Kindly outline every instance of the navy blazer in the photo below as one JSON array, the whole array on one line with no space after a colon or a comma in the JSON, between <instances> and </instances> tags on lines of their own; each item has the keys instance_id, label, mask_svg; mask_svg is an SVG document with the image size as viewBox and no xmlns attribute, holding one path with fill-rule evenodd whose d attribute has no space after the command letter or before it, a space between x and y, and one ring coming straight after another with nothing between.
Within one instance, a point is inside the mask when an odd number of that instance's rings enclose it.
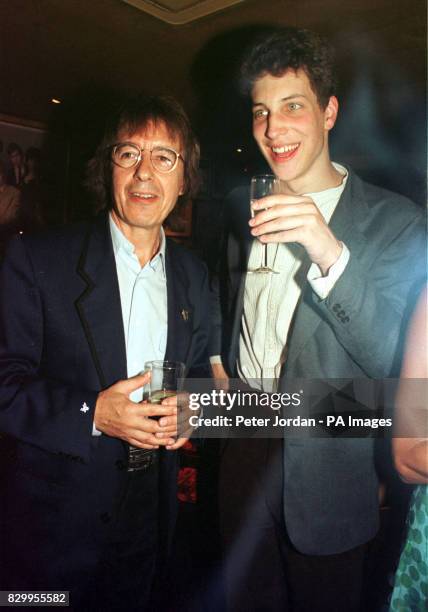
<instances>
[{"instance_id":1,"label":"navy blazer","mask_svg":"<svg viewBox=\"0 0 428 612\"><path fill-rule=\"evenodd\" d=\"M1 271L0 300L0 432L7 435L2 441L2 485L0 527L3 562L13 563L13 555L27 566L22 572L30 578L37 563L45 566L47 576L60 578L78 572L91 573L107 535L109 515L120 495L126 467L127 445L118 439L107 436L92 437L94 410L98 392L127 376L125 345L118 281L107 215L102 213L93 223L52 231L39 235L18 237L11 245ZM207 270L196 257L175 243L167 241L166 256L168 331L166 359L184 361L188 370L205 364L209 332L209 296ZM176 509L176 452L160 451L161 507L161 540L165 552L170 544Z\"/></svg>"},{"instance_id":2,"label":"navy blazer","mask_svg":"<svg viewBox=\"0 0 428 612\"><path fill-rule=\"evenodd\" d=\"M399 374L402 345L407 322L419 291L426 279L426 220L421 209L405 198L362 181L350 170L347 184L329 224L336 237L348 246L350 253L350 260L344 272L325 300L319 300L308 283L304 284L289 333L286 356L280 379L279 391L296 391L293 385L296 379L315 380L341 379L358 380L395 377ZM378 484L374 461L373 439L307 438L284 440L284 482L283 509L288 533L295 547L302 553L315 555L339 553L364 543L374 536L378 527ZM248 229L248 190L241 188L231 194L228 204L231 217L228 246L229 280L227 291L231 325L225 336L229 338L228 359L230 371L234 371L238 354L246 270L252 238ZM367 386L354 385L354 398L365 403L367 399L376 407L376 397L366 398ZM323 407L332 414L341 410L340 394ZM245 223L231 213L238 208L245 211Z\"/></svg>"}]
</instances>

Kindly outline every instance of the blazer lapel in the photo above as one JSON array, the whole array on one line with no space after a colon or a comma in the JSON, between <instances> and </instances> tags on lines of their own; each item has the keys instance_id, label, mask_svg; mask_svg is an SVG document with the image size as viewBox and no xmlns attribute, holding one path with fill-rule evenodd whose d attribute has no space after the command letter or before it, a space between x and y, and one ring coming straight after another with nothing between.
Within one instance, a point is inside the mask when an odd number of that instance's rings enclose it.
<instances>
[{"instance_id":1,"label":"blazer lapel","mask_svg":"<svg viewBox=\"0 0 428 612\"><path fill-rule=\"evenodd\" d=\"M168 240L166 251L167 300L168 316L168 329L167 344L165 356L165 360L172 360L181 361L187 364L188 356L190 352L193 326L194 305L190 302L189 295L189 285L187 272L182 265L182 261L178 254L175 257L175 244Z\"/></svg>"},{"instance_id":2,"label":"blazer lapel","mask_svg":"<svg viewBox=\"0 0 428 612\"><path fill-rule=\"evenodd\" d=\"M289 337L288 345L284 355L285 359L285 366L288 370L297 357L306 343L314 334L321 321L315 305L313 292L311 286L306 286L298 303L292 320L290 326L291 333Z\"/></svg>"},{"instance_id":3,"label":"blazer lapel","mask_svg":"<svg viewBox=\"0 0 428 612\"><path fill-rule=\"evenodd\" d=\"M97 371L101 388L105 388L118 381L127 377L125 341L119 290L116 268L107 215L102 214L95 221L88 232L78 265L77 271L88 285L76 302L76 306L88 341Z\"/></svg>"},{"instance_id":4,"label":"blazer lapel","mask_svg":"<svg viewBox=\"0 0 428 612\"><path fill-rule=\"evenodd\" d=\"M347 245L353 257L358 257L360 250L364 248L367 239L356 229L356 209L365 209L364 194L360 186L359 180L350 170L347 184L330 221L329 226L337 238ZM290 329L292 330L288 345L288 351L286 357L285 366L288 370L307 342L314 334L322 320L317 307L317 297L307 282L300 301L297 307ZM357 208L354 202L358 202Z\"/></svg>"}]
</instances>

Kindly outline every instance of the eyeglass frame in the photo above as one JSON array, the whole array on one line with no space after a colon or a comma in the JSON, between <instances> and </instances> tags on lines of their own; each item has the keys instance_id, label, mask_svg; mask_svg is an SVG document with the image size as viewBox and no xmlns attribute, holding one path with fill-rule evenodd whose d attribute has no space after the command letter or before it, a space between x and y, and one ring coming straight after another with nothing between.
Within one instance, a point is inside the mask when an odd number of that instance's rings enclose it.
<instances>
[{"instance_id":1,"label":"eyeglass frame","mask_svg":"<svg viewBox=\"0 0 428 612\"><path fill-rule=\"evenodd\" d=\"M112 145L108 148L110 151L111 160L114 164L123 169L132 169L136 167L141 163L142 157L142 153L146 150L145 147L141 148L137 144L130 141L126 141L122 142L119 142ZM161 174L168 174L174 171L178 164L179 158L185 165L185 160L183 156L176 150L169 146L160 145L156 145L147 150L150 152L150 161L152 166L155 171ZM164 171L162 171L155 167L152 160L152 151L156 149L165 149L174 152L177 157L175 162L171 169ZM118 147L124 145L130 145L139 151L138 157L133 165L126 167L122 166L118 163L113 158L115 151Z\"/></svg>"}]
</instances>

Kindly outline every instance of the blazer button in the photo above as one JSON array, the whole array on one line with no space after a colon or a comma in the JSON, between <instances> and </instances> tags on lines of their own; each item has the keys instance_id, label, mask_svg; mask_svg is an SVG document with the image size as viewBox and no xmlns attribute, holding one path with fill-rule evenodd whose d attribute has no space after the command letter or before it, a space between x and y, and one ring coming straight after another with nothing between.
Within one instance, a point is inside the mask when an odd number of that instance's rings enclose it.
<instances>
[{"instance_id":1,"label":"blazer button","mask_svg":"<svg viewBox=\"0 0 428 612\"><path fill-rule=\"evenodd\" d=\"M341 311L341 305L339 304L334 304L333 309L333 311L337 313L340 309Z\"/></svg>"},{"instance_id":2,"label":"blazer button","mask_svg":"<svg viewBox=\"0 0 428 612\"><path fill-rule=\"evenodd\" d=\"M111 516L109 513L105 512L103 513L101 513L99 517L102 522L106 524L110 522L111 520Z\"/></svg>"},{"instance_id":3,"label":"blazer button","mask_svg":"<svg viewBox=\"0 0 428 612\"><path fill-rule=\"evenodd\" d=\"M117 469L121 471L126 469L126 463L122 460L118 459L115 463Z\"/></svg>"},{"instance_id":4,"label":"blazer button","mask_svg":"<svg viewBox=\"0 0 428 612\"><path fill-rule=\"evenodd\" d=\"M338 316L341 318L346 314L344 310L340 310L342 311L338 312Z\"/></svg>"},{"instance_id":5,"label":"blazer button","mask_svg":"<svg viewBox=\"0 0 428 612\"><path fill-rule=\"evenodd\" d=\"M348 323L350 319L348 318L350 317L346 316L342 318L342 322L344 323Z\"/></svg>"}]
</instances>

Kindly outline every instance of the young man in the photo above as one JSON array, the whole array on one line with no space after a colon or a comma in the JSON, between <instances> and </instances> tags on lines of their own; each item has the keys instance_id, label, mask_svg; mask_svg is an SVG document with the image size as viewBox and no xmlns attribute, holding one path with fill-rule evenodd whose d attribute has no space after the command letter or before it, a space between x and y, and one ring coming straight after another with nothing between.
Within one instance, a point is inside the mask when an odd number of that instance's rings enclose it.
<instances>
[{"instance_id":1,"label":"young man","mask_svg":"<svg viewBox=\"0 0 428 612\"><path fill-rule=\"evenodd\" d=\"M424 223L422 212L407 199L363 182L351 169L330 161L329 136L339 112L331 50L324 40L309 31L285 28L264 37L249 50L242 67L242 79L253 105L253 135L272 172L281 180L282 194L265 197L253 206L259 213L248 221L250 230L231 224L228 247L230 328L227 365L230 372L255 389L287 391L295 379L373 379L397 376L403 330L409 306L425 274ZM280 556L285 560L286 585L292 610L340 612L358 610L363 596L364 566L368 545L378 530L378 482L373 459L373 440L344 438L285 438L279 463L277 440L231 440L224 450L221 480L221 516L225 546L226 582L230 610L282 609L282 597L274 595L282 578ZM228 204L229 210L247 207L249 219L249 189L232 191ZM268 265L276 271L269 274L247 273L260 265L262 245L268 244ZM344 410L339 394L323 405L325 413ZM282 518L286 529L280 536Z\"/></svg>"},{"instance_id":2,"label":"young man","mask_svg":"<svg viewBox=\"0 0 428 612\"><path fill-rule=\"evenodd\" d=\"M2 439L0 527L1 541L0 579L3 590L70 590L70 605L77 610L150 610L151 590L162 559L167 555L173 532L176 502L176 452L185 440L176 440L176 398L169 398L160 405L141 403L141 388L149 379L141 373L147 360L162 359L184 361L187 370L203 362L210 329L207 272L203 264L185 250L166 239L161 225L182 194L193 190L196 181L199 149L184 111L173 99L139 97L123 106L100 145L91 166L90 181L106 209L93 222L18 239L12 243L1 272L0 309L0 431L7 436Z\"/></svg>"}]
</instances>

